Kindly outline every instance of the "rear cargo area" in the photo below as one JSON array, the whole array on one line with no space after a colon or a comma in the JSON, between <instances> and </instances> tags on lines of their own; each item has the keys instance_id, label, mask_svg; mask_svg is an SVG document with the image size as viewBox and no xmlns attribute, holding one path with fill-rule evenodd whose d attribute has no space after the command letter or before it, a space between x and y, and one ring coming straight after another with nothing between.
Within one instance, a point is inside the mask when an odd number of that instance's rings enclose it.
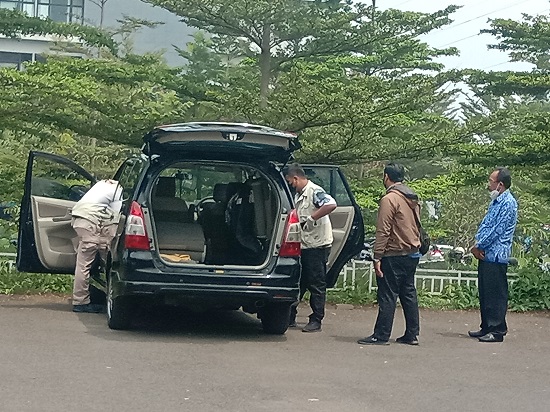
<instances>
[{"instance_id":1,"label":"rear cargo area","mask_svg":"<svg viewBox=\"0 0 550 412\"><path fill-rule=\"evenodd\" d=\"M280 204L279 193L271 179L265 174L251 166L224 162L182 162L173 164L162 170L153 183L150 200L152 219L157 244L156 248L162 260L169 264L179 265L183 264L230 265L257 266L264 263L273 252L274 237L280 223Z\"/></svg>"}]
</instances>

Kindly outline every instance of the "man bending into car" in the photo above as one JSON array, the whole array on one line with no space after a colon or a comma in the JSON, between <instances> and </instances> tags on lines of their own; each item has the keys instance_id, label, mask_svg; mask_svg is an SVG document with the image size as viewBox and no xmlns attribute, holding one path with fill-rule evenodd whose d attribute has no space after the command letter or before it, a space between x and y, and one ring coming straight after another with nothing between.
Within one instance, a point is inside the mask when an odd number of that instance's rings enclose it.
<instances>
[{"instance_id":1,"label":"man bending into car","mask_svg":"<svg viewBox=\"0 0 550 412\"><path fill-rule=\"evenodd\" d=\"M310 292L310 305L313 313L309 316L309 323L303 328L301 332L316 332L321 331L321 324L325 312L326 290L326 267L333 240L332 227L328 214L337 208L336 201L321 187L313 183L307 178L303 168L296 163L287 167L284 172L285 178L290 186L296 190L295 205L301 227L301 262L300 301L308 289ZM298 302L292 305L289 323L290 327L296 327L296 319Z\"/></svg>"},{"instance_id":2,"label":"man bending into car","mask_svg":"<svg viewBox=\"0 0 550 412\"><path fill-rule=\"evenodd\" d=\"M103 264L105 264L111 242L116 235L122 203L121 199L122 189L118 182L113 180L101 180L94 185L75 205L72 210L72 225L78 236L78 242L75 273L73 289L73 312L98 313L103 312L103 305L91 304L90 299L89 284L90 272L98 253Z\"/></svg>"}]
</instances>

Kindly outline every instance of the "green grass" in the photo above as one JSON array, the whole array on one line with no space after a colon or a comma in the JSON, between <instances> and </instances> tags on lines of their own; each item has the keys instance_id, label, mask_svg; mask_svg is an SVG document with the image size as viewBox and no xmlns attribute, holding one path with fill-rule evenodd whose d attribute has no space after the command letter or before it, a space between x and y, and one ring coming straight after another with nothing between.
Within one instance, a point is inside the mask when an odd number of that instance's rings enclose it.
<instances>
[{"instance_id":1,"label":"green grass","mask_svg":"<svg viewBox=\"0 0 550 412\"><path fill-rule=\"evenodd\" d=\"M10 271L0 265L0 294L39 294L44 293L69 294L72 292L73 276L69 275L36 274L22 273L13 270Z\"/></svg>"}]
</instances>

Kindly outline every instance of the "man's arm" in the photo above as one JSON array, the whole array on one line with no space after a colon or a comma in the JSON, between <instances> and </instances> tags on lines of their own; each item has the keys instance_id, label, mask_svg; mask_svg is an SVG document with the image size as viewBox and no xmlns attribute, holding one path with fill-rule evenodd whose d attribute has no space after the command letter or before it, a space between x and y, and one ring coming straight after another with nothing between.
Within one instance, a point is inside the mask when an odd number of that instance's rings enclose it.
<instances>
[{"instance_id":1,"label":"man's arm","mask_svg":"<svg viewBox=\"0 0 550 412\"><path fill-rule=\"evenodd\" d=\"M374 259L381 259L386 249L387 243L388 243L393 221L393 217L395 210L389 196L384 196L381 201L380 204L377 221L374 250Z\"/></svg>"},{"instance_id":2,"label":"man's arm","mask_svg":"<svg viewBox=\"0 0 550 412\"><path fill-rule=\"evenodd\" d=\"M310 217L314 222L325 216L329 214L337 208L337 204L334 198L327 193L323 190L316 190L313 195L313 202L315 209L312 213Z\"/></svg>"},{"instance_id":3,"label":"man's arm","mask_svg":"<svg viewBox=\"0 0 550 412\"><path fill-rule=\"evenodd\" d=\"M311 215L311 216L315 221L329 214L336 209L337 206L335 202L331 204L325 204L319 208L314 210L314 211Z\"/></svg>"}]
</instances>

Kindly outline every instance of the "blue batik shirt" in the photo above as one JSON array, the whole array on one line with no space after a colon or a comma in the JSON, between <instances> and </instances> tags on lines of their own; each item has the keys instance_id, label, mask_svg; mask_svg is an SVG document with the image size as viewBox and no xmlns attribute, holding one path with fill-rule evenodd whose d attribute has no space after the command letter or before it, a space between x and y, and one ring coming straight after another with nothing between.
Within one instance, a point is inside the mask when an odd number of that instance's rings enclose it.
<instances>
[{"instance_id":1,"label":"blue batik shirt","mask_svg":"<svg viewBox=\"0 0 550 412\"><path fill-rule=\"evenodd\" d=\"M517 221L518 207L517 202L508 189L490 203L487 213L480 225L477 233L475 237L476 241L476 247L485 253L485 261L496 263L508 263L511 251L514 231Z\"/></svg>"}]
</instances>

